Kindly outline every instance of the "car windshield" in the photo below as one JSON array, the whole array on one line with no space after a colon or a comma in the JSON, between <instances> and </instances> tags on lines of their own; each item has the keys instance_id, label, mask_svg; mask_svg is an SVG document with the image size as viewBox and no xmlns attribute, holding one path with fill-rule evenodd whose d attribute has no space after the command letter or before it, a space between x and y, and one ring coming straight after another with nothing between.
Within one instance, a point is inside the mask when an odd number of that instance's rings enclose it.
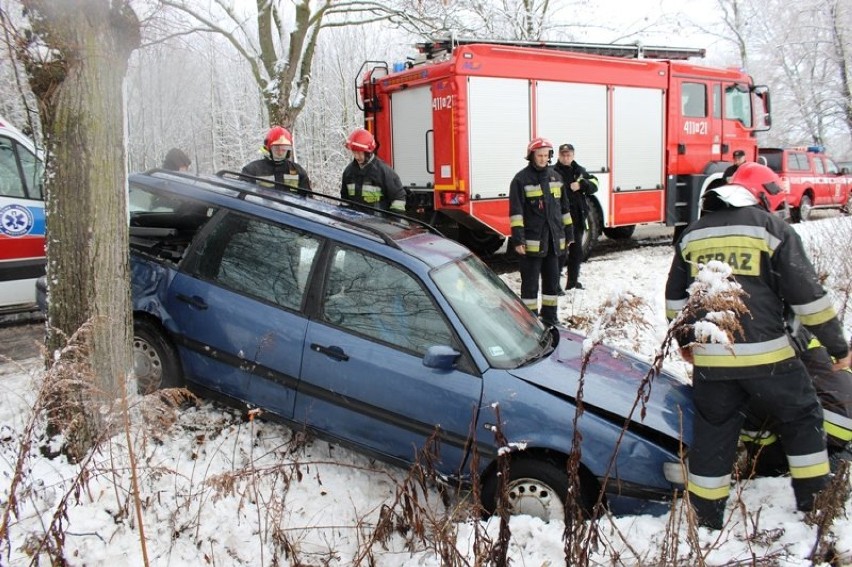
<instances>
[{"instance_id":1,"label":"car windshield","mask_svg":"<svg viewBox=\"0 0 852 567\"><path fill-rule=\"evenodd\" d=\"M543 336L547 331L543 325L495 273L473 255L440 267L432 272L433 279L492 367L500 368L514 368L525 363L542 352Z\"/></svg>"}]
</instances>

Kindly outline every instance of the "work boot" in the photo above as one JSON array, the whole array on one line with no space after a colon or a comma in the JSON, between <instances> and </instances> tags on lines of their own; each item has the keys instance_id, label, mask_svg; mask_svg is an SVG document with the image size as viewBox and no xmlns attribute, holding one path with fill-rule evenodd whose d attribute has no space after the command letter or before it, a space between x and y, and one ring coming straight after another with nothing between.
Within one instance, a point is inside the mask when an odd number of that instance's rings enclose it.
<instances>
[{"instance_id":1,"label":"work boot","mask_svg":"<svg viewBox=\"0 0 852 567\"><path fill-rule=\"evenodd\" d=\"M829 483L829 475L822 476L804 479L793 479L792 482L796 502L797 510L801 512L809 512L813 511L816 498L819 492L823 490Z\"/></svg>"},{"instance_id":2,"label":"work boot","mask_svg":"<svg viewBox=\"0 0 852 567\"><path fill-rule=\"evenodd\" d=\"M699 497L694 494L690 493L689 500L692 506L692 509L696 516L697 522L699 526L715 530L721 530L723 526L724 514L727 499L709 500Z\"/></svg>"},{"instance_id":3,"label":"work boot","mask_svg":"<svg viewBox=\"0 0 852 567\"><path fill-rule=\"evenodd\" d=\"M842 462L852 462L852 441L843 447L834 447L830 445L828 448L830 469L832 473L836 473L838 470Z\"/></svg>"}]
</instances>

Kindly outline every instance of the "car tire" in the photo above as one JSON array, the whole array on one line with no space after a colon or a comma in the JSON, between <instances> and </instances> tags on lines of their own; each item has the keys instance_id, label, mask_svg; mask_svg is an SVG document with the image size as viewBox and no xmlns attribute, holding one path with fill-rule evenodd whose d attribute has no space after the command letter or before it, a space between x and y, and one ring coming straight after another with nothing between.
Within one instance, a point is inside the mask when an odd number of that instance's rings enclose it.
<instances>
[{"instance_id":1,"label":"car tire","mask_svg":"<svg viewBox=\"0 0 852 567\"><path fill-rule=\"evenodd\" d=\"M159 326L150 320L144 319L134 320L134 328L132 349L133 355L133 367L137 382L137 390L140 395L147 395L159 389L183 386L182 373L176 350Z\"/></svg>"},{"instance_id":2,"label":"car tire","mask_svg":"<svg viewBox=\"0 0 852 567\"><path fill-rule=\"evenodd\" d=\"M564 465L545 458L520 458L511 460L508 484L508 510L511 515L526 514L548 521L565 519L565 502L569 489L569 481L567 471ZM492 472L483 482L481 496L483 507L489 514L493 514L497 507L497 498L499 489L497 472ZM597 495L590 495L581 479L581 504L584 514L591 514Z\"/></svg>"},{"instance_id":3,"label":"car tire","mask_svg":"<svg viewBox=\"0 0 852 567\"><path fill-rule=\"evenodd\" d=\"M813 208L813 202L809 195L802 195L799 205L794 211L793 218L795 222L804 222L809 219Z\"/></svg>"}]
</instances>

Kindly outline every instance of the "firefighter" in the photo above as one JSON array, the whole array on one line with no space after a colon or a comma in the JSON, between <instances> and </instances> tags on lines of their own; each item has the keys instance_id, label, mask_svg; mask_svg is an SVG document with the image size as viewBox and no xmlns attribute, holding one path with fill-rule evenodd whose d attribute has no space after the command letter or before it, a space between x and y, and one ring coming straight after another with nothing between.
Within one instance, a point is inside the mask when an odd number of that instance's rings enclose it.
<instances>
[{"instance_id":1,"label":"firefighter","mask_svg":"<svg viewBox=\"0 0 852 567\"><path fill-rule=\"evenodd\" d=\"M297 192L302 195L306 195L311 189L310 179L304 168L292 160L293 152L293 138L289 130L280 126L273 126L268 132L265 138L262 150L263 158L251 162L243 167L242 173L255 177L269 180L281 184L293 192ZM260 182L267 187L272 184Z\"/></svg>"},{"instance_id":2,"label":"firefighter","mask_svg":"<svg viewBox=\"0 0 852 567\"><path fill-rule=\"evenodd\" d=\"M724 183L730 183L733 176L736 171L746 160L746 156L745 151L739 149L734 151L732 155L734 160L734 163L728 167L726 169L723 174Z\"/></svg>"},{"instance_id":3,"label":"firefighter","mask_svg":"<svg viewBox=\"0 0 852 567\"><path fill-rule=\"evenodd\" d=\"M347 165L342 176L341 197L347 200L398 213L404 213L406 206L406 192L397 174L374 153L377 147L374 136L364 128L356 128L347 139L345 145L352 152L353 161Z\"/></svg>"},{"instance_id":4,"label":"firefighter","mask_svg":"<svg viewBox=\"0 0 852 567\"><path fill-rule=\"evenodd\" d=\"M823 409L824 426L827 436L827 447L831 469L835 471L841 461L852 461L852 368L833 370L835 361L821 343L796 319L791 326L790 335L793 343L812 380ZM787 462L774 431L774 424L758 411L747 408L745 424L740 435L750 457L750 467L758 476L775 476L789 472Z\"/></svg>"},{"instance_id":5,"label":"firefighter","mask_svg":"<svg viewBox=\"0 0 852 567\"><path fill-rule=\"evenodd\" d=\"M721 529L738 438L744 420L743 412L748 404L774 420L789 466L798 511L812 511L816 494L827 485L829 470L822 411L813 384L785 332L784 313L788 306L837 361L831 369L836 370L850 367L850 352L830 298L820 284L797 233L781 219L769 213L784 197L778 176L768 167L750 162L739 167L731 183L706 192L702 204L705 214L686 228L677 244L665 291L667 316L672 320L687 303L688 290L702 264L714 259L726 262L745 293L743 300L749 313L738 320L743 330L735 334L732 344L696 343L693 325L685 325L677 337L684 359L693 364L694 423L688 462L688 494L700 526Z\"/></svg>"},{"instance_id":6,"label":"firefighter","mask_svg":"<svg viewBox=\"0 0 852 567\"><path fill-rule=\"evenodd\" d=\"M565 143L559 146L558 161L554 168L563 177L570 207L573 229L573 242L569 245L567 255L560 256L560 263L559 270L561 274L563 264L567 264L567 277L565 289L584 289L579 280L580 267L584 259L582 247L583 236L586 228L586 219L589 212L586 196L595 193L598 189L598 178L588 173L584 167L574 161L575 150L573 145Z\"/></svg>"},{"instance_id":7,"label":"firefighter","mask_svg":"<svg viewBox=\"0 0 852 567\"><path fill-rule=\"evenodd\" d=\"M521 298L532 312L538 314L538 295L540 278L542 295L540 317L545 324L554 325L558 323L557 310L559 279L559 256L565 253L566 243L573 239L573 229L567 193L564 189L562 178L549 164L553 154L553 145L545 138L536 138L528 143L526 160L530 163L516 174L510 185L509 204L511 239L515 252L520 256Z\"/></svg>"}]
</instances>

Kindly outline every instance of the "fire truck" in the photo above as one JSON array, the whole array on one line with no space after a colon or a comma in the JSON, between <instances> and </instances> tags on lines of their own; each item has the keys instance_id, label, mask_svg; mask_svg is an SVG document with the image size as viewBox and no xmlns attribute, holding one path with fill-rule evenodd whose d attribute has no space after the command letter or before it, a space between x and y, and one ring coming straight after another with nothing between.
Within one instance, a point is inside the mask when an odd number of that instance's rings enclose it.
<instances>
[{"instance_id":1,"label":"fire truck","mask_svg":"<svg viewBox=\"0 0 852 567\"><path fill-rule=\"evenodd\" d=\"M599 179L599 190L588 199L591 213L583 251L587 254L601 233L611 238L629 238L638 223L664 223L681 227L698 217L700 195L731 164L734 150L744 150L749 160L757 159L756 132L770 129L770 101L767 87L754 85L750 76L740 70L698 66L685 61L691 57L703 57L704 49L605 45L559 42L482 42L453 39L420 42L418 59L389 67L386 62L366 61L357 75L356 88L366 128L376 136L378 155L395 169L409 192L409 211L482 254L494 253L510 234L508 200L510 180L525 164L525 149L530 139L542 136L557 144L571 142L576 148L576 160Z\"/></svg>"}]
</instances>

